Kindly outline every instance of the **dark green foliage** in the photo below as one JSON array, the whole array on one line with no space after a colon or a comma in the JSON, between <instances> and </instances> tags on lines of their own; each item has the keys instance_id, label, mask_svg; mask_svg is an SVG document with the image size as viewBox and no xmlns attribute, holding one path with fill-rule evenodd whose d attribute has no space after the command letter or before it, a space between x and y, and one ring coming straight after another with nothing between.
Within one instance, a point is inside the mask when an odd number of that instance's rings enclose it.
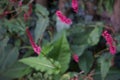
<instances>
[{"instance_id":1,"label":"dark green foliage","mask_svg":"<svg viewBox=\"0 0 120 80\"><path fill-rule=\"evenodd\" d=\"M101 15L106 11L110 14L113 12L113 8L114 0L98 0L93 7L95 11L94 15L89 14L89 10L87 14L86 8L87 2L92 2L93 4L95 0L81 0L81 5L79 5L79 9L78 13L75 13L69 9L67 13L67 17L71 18L73 22L69 29L65 29L58 32L56 30L56 19L55 12L57 8L58 4L57 6L58 1L56 0L51 0L50 5L51 9L45 7L41 5L34 2L30 3L29 0L23 0L23 6L19 7L16 5L10 3L9 0L0 0L0 80L11 80L15 79L20 80L26 79L24 80L66 80L75 79L76 77L80 80L87 80L87 77L93 78L95 80L119 80L120 78L120 61L119 53L120 51L120 37L118 32L118 34L111 32L112 37L115 38L117 50L117 54L115 56L110 54L108 50L109 45L108 47L107 45L106 47L105 40L101 41L101 35L104 29L105 29L105 25L101 19L102 19ZM28 27L35 43L36 44L42 48L40 55L36 54L35 53L31 46L29 39L26 34L26 27ZM24 20L25 16L24 15L28 10L29 12L29 4L31 3L33 5L32 10L33 8L32 13L29 17L27 21ZM77 54L79 58L79 63L75 62L73 58L73 54ZM66 9L71 8L70 1L69 3L65 3L65 7ZM96 15L100 17L101 18L96 20L98 21L92 21L95 20ZM12 11L8 14L5 14L4 11ZM85 71L82 75L81 71ZM92 72L93 72L93 75L89 76ZM61 23L59 26L63 25ZM117 67L117 69L113 68ZM103 46L102 48L100 47Z\"/></svg>"}]
</instances>

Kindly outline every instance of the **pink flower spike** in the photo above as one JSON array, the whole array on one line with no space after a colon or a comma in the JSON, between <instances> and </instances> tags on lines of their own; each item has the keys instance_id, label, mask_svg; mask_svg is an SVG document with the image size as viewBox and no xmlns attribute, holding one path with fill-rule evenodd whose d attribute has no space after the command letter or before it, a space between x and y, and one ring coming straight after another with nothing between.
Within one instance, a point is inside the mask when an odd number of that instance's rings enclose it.
<instances>
[{"instance_id":1,"label":"pink flower spike","mask_svg":"<svg viewBox=\"0 0 120 80\"><path fill-rule=\"evenodd\" d=\"M39 55L41 51L41 47L37 46L34 41L28 27L27 26L26 31L27 35L31 44L34 51L36 53Z\"/></svg>"},{"instance_id":2,"label":"pink flower spike","mask_svg":"<svg viewBox=\"0 0 120 80\"><path fill-rule=\"evenodd\" d=\"M114 46L110 46L110 48L109 49L111 54L114 55L116 52L116 47Z\"/></svg>"},{"instance_id":3,"label":"pink flower spike","mask_svg":"<svg viewBox=\"0 0 120 80\"><path fill-rule=\"evenodd\" d=\"M21 8L22 4L22 0L20 0L18 4L18 6L20 6Z\"/></svg>"},{"instance_id":4,"label":"pink flower spike","mask_svg":"<svg viewBox=\"0 0 120 80\"><path fill-rule=\"evenodd\" d=\"M72 24L71 18L70 20L68 17L68 20L67 18L65 22L68 24Z\"/></svg>"},{"instance_id":5,"label":"pink flower spike","mask_svg":"<svg viewBox=\"0 0 120 80\"><path fill-rule=\"evenodd\" d=\"M79 56L77 54L73 54L73 60L78 63L79 61Z\"/></svg>"},{"instance_id":6,"label":"pink flower spike","mask_svg":"<svg viewBox=\"0 0 120 80\"><path fill-rule=\"evenodd\" d=\"M77 14L78 10L78 0L72 0L72 7L75 13L76 12Z\"/></svg>"},{"instance_id":7,"label":"pink flower spike","mask_svg":"<svg viewBox=\"0 0 120 80\"><path fill-rule=\"evenodd\" d=\"M62 15L62 12L58 10L57 12L56 10L56 15L58 16Z\"/></svg>"},{"instance_id":8,"label":"pink flower spike","mask_svg":"<svg viewBox=\"0 0 120 80\"><path fill-rule=\"evenodd\" d=\"M66 17L66 16L62 14L62 12L58 10L57 12L56 10L56 14L59 19L64 23L69 25L72 24L72 20L71 19Z\"/></svg>"},{"instance_id":9,"label":"pink flower spike","mask_svg":"<svg viewBox=\"0 0 120 80\"><path fill-rule=\"evenodd\" d=\"M103 37L108 36L110 36L107 30L105 30L102 34Z\"/></svg>"},{"instance_id":10,"label":"pink flower spike","mask_svg":"<svg viewBox=\"0 0 120 80\"><path fill-rule=\"evenodd\" d=\"M41 48L35 44L34 49L33 47L34 52L35 52L39 55L41 51Z\"/></svg>"},{"instance_id":11,"label":"pink flower spike","mask_svg":"<svg viewBox=\"0 0 120 80\"><path fill-rule=\"evenodd\" d=\"M108 45L109 45L109 50L112 55L114 55L116 53L116 49L115 42L111 35L109 34L107 30L105 30L102 34L102 35L105 39L106 40Z\"/></svg>"}]
</instances>

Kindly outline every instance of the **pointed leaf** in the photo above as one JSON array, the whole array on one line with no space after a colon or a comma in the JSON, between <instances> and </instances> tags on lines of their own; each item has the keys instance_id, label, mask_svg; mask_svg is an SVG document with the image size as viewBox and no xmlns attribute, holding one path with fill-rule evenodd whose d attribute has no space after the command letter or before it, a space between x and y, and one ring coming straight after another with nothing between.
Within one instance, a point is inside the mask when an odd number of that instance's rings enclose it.
<instances>
[{"instance_id":1,"label":"pointed leaf","mask_svg":"<svg viewBox=\"0 0 120 80\"><path fill-rule=\"evenodd\" d=\"M18 49L16 47L12 48L10 47L12 46L7 46L4 50L4 58L3 56L4 59L1 65L0 66L1 70L5 70L7 68L11 67L11 65L12 65L17 61L19 53L18 54Z\"/></svg>"},{"instance_id":2,"label":"pointed leaf","mask_svg":"<svg viewBox=\"0 0 120 80\"><path fill-rule=\"evenodd\" d=\"M81 70L82 70L87 74L90 70L93 64L94 59L92 53L93 52L87 51L86 50L82 56L80 56L79 61L79 66Z\"/></svg>"},{"instance_id":3,"label":"pointed leaf","mask_svg":"<svg viewBox=\"0 0 120 80\"><path fill-rule=\"evenodd\" d=\"M72 48L72 52L78 54L76 55L80 56L84 53L84 49L85 50L87 46L85 45L72 45L71 48Z\"/></svg>"},{"instance_id":4,"label":"pointed leaf","mask_svg":"<svg viewBox=\"0 0 120 80\"><path fill-rule=\"evenodd\" d=\"M16 78L20 78L24 76L25 75L26 75L32 71L29 67L23 64L16 62L18 63L16 63L11 67L5 70L0 76L11 78L11 79Z\"/></svg>"},{"instance_id":5,"label":"pointed leaf","mask_svg":"<svg viewBox=\"0 0 120 80\"><path fill-rule=\"evenodd\" d=\"M49 56L53 58L55 60L59 61L61 65L61 73L63 73L68 69L71 55L70 50L70 48L68 42L66 38L66 36L65 32L61 32L57 35L56 36L56 37L52 44L53 45L53 49L50 53Z\"/></svg>"},{"instance_id":6,"label":"pointed leaf","mask_svg":"<svg viewBox=\"0 0 120 80\"><path fill-rule=\"evenodd\" d=\"M5 58L4 55L5 57L4 50L4 49L7 45L8 39L10 38L6 37L2 40L0 40L0 67L1 67Z\"/></svg>"},{"instance_id":7,"label":"pointed leaf","mask_svg":"<svg viewBox=\"0 0 120 80\"><path fill-rule=\"evenodd\" d=\"M108 53L104 53L103 57L102 55L100 59L101 68L101 72L102 80L105 80L105 78L107 75L109 71L111 65L112 55Z\"/></svg>"},{"instance_id":8,"label":"pointed leaf","mask_svg":"<svg viewBox=\"0 0 120 80\"><path fill-rule=\"evenodd\" d=\"M58 74L59 70L59 69L56 68L49 60L42 56L43 57L38 56L40 57L31 57L22 59L19 61L27 65L28 65L33 68L37 70L38 71L47 72L48 74L52 74L57 71ZM56 64L56 66L57 66L57 65Z\"/></svg>"},{"instance_id":9,"label":"pointed leaf","mask_svg":"<svg viewBox=\"0 0 120 80\"><path fill-rule=\"evenodd\" d=\"M102 28L100 27L95 27L89 35L88 40L88 44L93 45L97 44L98 42L102 32Z\"/></svg>"},{"instance_id":10,"label":"pointed leaf","mask_svg":"<svg viewBox=\"0 0 120 80\"><path fill-rule=\"evenodd\" d=\"M116 69L114 69L112 68L108 73L108 74L105 79L106 80L119 80L120 78L120 70ZM102 80L101 76L101 72L100 71L96 71L94 77L93 75L94 79L95 80Z\"/></svg>"},{"instance_id":11,"label":"pointed leaf","mask_svg":"<svg viewBox=\"0 0 120 80\"><path fill-rule=\"evenodd\" d=\"M37 24L35 30L35 42L39 41L37 40L40 39L41 39L43 35L43 34L47 27L49 22L49 19L47 18L39 17L38 22L37 20Z\"/></svg>"},{"instance_id":12,"label":"pointed leaf","mask_svg":"<svg viewBox=\"0 0 120 80\"><path fill-rule=\"evenodd\" d=\"M44 17L49 15L49 13L46 8L39 4L36 4L36 9L35 10L38 14L39 12L39 15L45 16Z\"/></svg>"},{"instance_id":13,"label":"pointed leaf","mask_svg":"<svg viewBox=\"0 0 120 80\"><path fill-rule=\"evenodd\" d=\"M43 46L42 49L43 54L47 55L45 54L48 54L52 49L53 51L53 46L49 45L45 45L47 46Z\"/></svg>"},{"instance_id":14,"label":"pointed leaf","mask_svg":"<svg viewBox=\"0 0 120 80\"><path fill-rule=\"evenodd\" d=\"M43 34L47 27L49 22L48 15L49 13L46 8L39 4L36 4L36 9L35 10L37 14L38 18L35 30L35 42L39 41L37 40L40 39L41 39Z\"/></svg>"}]
</instances>

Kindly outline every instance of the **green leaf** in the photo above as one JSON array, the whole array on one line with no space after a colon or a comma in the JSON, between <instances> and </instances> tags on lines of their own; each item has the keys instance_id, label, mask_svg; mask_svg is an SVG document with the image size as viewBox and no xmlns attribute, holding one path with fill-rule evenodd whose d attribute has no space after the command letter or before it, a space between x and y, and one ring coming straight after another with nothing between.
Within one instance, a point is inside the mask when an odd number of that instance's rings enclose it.
<instances>
[{"instance_id":1,"label":"green leaf","mask_svg":"<svg viewBox=\"0 0 120 80\"><path fill-rule=\"evenodd\" d=\"M114 5L114 0L108 0L104 1L104 4L108 12L108 13L112 14Z\"/></svg>"},{"instance_id":2,"label":"green leaf","mask_svg":"<svg viewBox=\"0 0 120 80\"><path fill-rule=\"evenodd\" d=\"M52 46L49 44L46 45L42 47L42 51L41 52L46 55L52 50L53 50L53 46Z\"/></svg>"},{"instance_id":3,"label":"green leaf","mask_svg":"<svg viewBox=\"0 0 120 80\"><path fill-rule=\"evenodd\" d=\"M79 66L81 70L82 70L87 74L90 70L93 64L94 59L92 54L93 53L89 51L85 51L82 56L79 57Z\"/></svg>"},{"instance_id":4,"label":"green leaf","mask_svg":"<svg viewBox=\"0 0 120 80\"><path fill-rule=\"evenodd\" d=\"M38 18L35 30L35 42L37 42L39 38L40 39L41 39L43 35L43 34L47 27L49 23L49 18L48 17L49 13L46 8L39 4L36 4L36 9L35 10L37 14Z\"/></svg>"},{"instance_id":5,"label":"green leaf","mask_svg":"<svg viewBox=\"0 0 120 80\"><path fill-rule=\"evenodd\" d=\"M112 56L110 53L103 53L105 54L101 56L99 60L100 60L100 65L101 69L100 67L101 71L102 80L105 80L106 77L108 72L109 72L110 67L111 65L111 61L113 57Z\"/></svg>"},{"instance_id":6,"label":"green leaf","mask_svg":"<svg viewBox=\"0 0 120 80\"><path fill-rule=\"evenodd\" d=\"M120 52L120 44L118 44L117 47L117 51Z\"/></svg>"},{"instance_id":7,"label":"green leaf","mask_svg":"<svg viewBox=\"0 0 120 80\"><path fill-rule=\"evenodd\" d=\"M120 70L112 68L112 69L109 70L108 74L105 79L106 80L119 80L120 78ZM96 71L93 77L94 77L94 80L102 80L101 77L101 72L100 71Z\"/></svg>"},{"instance_id":8,"label":"green leaf","mask_svg":"<svg viewBox=\"0 0 120 80\"><path fill-rule=\"evenodd\" d=\"M59 65L57 62L56 63L55 61L53 66L53 63L52 63L46 58L42 56L40 57L41 56L37 57L34 57L24 58L19 61L27 65L28 65L33 68L37 70L38 71L47 72L49 74L58 73L59 71L58 65ZM55 64L57 63L57 65ZM56 66L55 66L55 65L56 65ZM56 67L57 66L57 68Z\"/></svg>"},{"instance_id":9,"label":"green leaf","mask_svg":"<svg viewBox=\"0 0 120 80\"><path fill-rule=\"evenodd\" d=\"M65 32L63 32L59 33L58 35L56 35L55 39L52 43L51 45L53 46L53 50L50 52L49 57L53 58L55 60L59 61L59 62L61 65L61 73L63 73L68 69L71 55L70 48L68 42L66 38L66 36Z\"/></svg>"},{"instance_id":10,"label":"green leaf","mask_svg":"<svg viewBox=\"0 0 120 80\"><path fill-rule=\"evenodd\" d=\"M80 56L84 53L84 49L85 50L87 46L85 45L72 45L71 48L72 48L72 52L78 54L76 55Z\"/></svg>"},{"instance_id":11,"label":"green leaf","mask_svg":"<svg viewBox=\"0 0 120 80\"><path fill-rule=\"evenodd\" d=\"M2 40L0 40L0 68L2 68L3 63L5 59L5 56L4 49L7 45L8 39L10 38L6 37ZM0 69L0 71L1 71L1 70Z\"/></svg>"},{"instance_id":12,"label":"green leaf","mask_svg":"<svg viewBox=\"0 0 120 80\"><path fill-rule=\"evenodd\" d=\"M119 34L115 36L115 40L117 41L116 47L117 45L117 52L120 52L120 38Z\"/></svg>"},{"instance_id":13,"label":"green leaf","mask_svg":"<svg viewBox=\"0 0 120 80\"><path fill-rule=\"evenodd\" d=\"M0 80L12 80L12 79L5 77L0 76Z\"/></svg>"},{"instance_id":14,"label":"green leaf","mask_svg":"<svg viewBox=\"0 0 120 80\"><path fill-rule=\"evenodd\" d=\"M4 80L8 78L10 80L9 78L13 78L13 76L16 76L14 75L18 73L18 71L15 72L15 70L13 74L11 70L15 69L16 68L12 66L14 65L15 67L16 65L13 64L17 61L19 53L18 54L18 49L15 47L8 45L4 45L7 43L8 39L7 38L5 39L4 40L2 44L5 42L5 43L2 48L3 48L2 51L2 53L0 55L1 56L0 61L0 79L4 79ZM23 75L25 74L20 74ZM17 67L18 69L18 66Z\"/></svg>"},{"instance_id":15,"label":"green leaf","mask_svg":"<svg viewBox=\"0 0 120 80\"><path fill-rule=\"evenodd\" d=\"M87 40L89 36L90 32L95 28L88 28L86 31L85 27L78 26L80 27L76 26L74 27L72 27L69 32L70 33L69 36L73 39L72 44L75 45L88 45Z\"/></svg>"},{"instance_id":16,"label":"green leaf","mask_svg":"<svg viewBox=\"0 0 120 80\"><path fill-rule=\"evenodd\" d=\"M70 80L71 77L69 73L65 74L59 79L62 80Z\"/></svg>"},{"instance_id":17,"label":"green leaf","mask_svg":"<svg viewBox=\"0 0 120 80\"><path fill-rule=\"evenodd\" d=\"M23 35L25 31L25 27L26 27L23 21L24 20L22 20L19 18L16 19L6 20L5 19L4 26L7 27L9 32L14 33L12 32L20 33L17 35Z\"/></svg>"},{"instance_id":18,"label":"green leaf","mask_svg":"<svg viewBox=\"0 0 120 80\"><path fill-rule=\"evenodd\" d=\"M73 27L69 30L68 34L71 40L71 44L72 46L71 47L72 51L79 55L80 56L83 54L85 49L90 46L96 45L99 41L101 34L103 28L101 23L97 23L93 25L84 25L78 24Z\"/></svg>"},{"instance_id":19,"label":"green leaf","mask_svg":"<svg viewBox=\"0 0 120 80\"><path fill-rule=\"evenodd\" d=\"M0 26L0 42L3 38L4 39L6 31L7 31L4 27ZM1 23L0 22L0 24L1 24Z\"/></svg>"},{"instance_id":20,"label":"green leaf","mask_svg":"<svg viewBox=\"0 0 120 80\"><path fill-rule=\"evenodd\" d=\"M43 34L47 27L49 22L49 19L47 18L39 17L38 22L37 20L37 24L35 30L35 42L36 42L40 39L42 38Z\"/></svg>"},{"instance_id":21,"label":"green leaf","mask_svg":"<svg viewBox=\"0 0 120 80\"><path fill-rule=\"evenodd\" d=\"M9 40L8 36L6 36L1 40L0 41L0 52L1 50L1 49L5 48L7 45L8 40Z\"/></svg>"},{"instance_id":22,"label":"green leaf","mask_svg":"<svg viewBox=\"0 0 120 80\"><path fill-rule=\"evenodd\" d=\"M40 14L38 15L41 15L45 17L49 15L49 13L47 9L41 5L40 4L36 4L36 9L34 10L38 13Z\"/></svg>"},{"instance_id":23,"label":"green leaf","mask_svg":"<svg viewBox=\"0 0 120 80\"><path fill-rule=\"evenodd\" d=\"M76 72L68 72L64 74L63 74L60 79L61 80L71 80L71 78L73 78L78 75L78 73ZM79 77L79 79L80 79L80 78ZM73 80L74 80L75 79L73 79Z\"/></svg>"},{"instance_id":24,"label":"green leaf","mask_svg":"<svg viewBox=\"0 0 120 80\"><path fill-rule=\"evenodd\" d=\"M11 66L17 61L19 53L18 54L18 49L16 47L12 48L11 46L8 46L5 48L3 54L4 52L3 59L3 60L1 64L0 65L0 70L3 71L7 68L11 67Z\"/></svg>"},{"instance_id":25,"label":"green leaf","mask_svg":"<svg viewBox=\"0 0 120 80\"><path fill-rule=\"evenodd\" d=\"M97 44L101 35L102 29L102 27L103 29L102 24L98 23L94 25L79 25L81 24L76 25L70 29L68 35L73 39L72 42L73 45L81 45L92 46Z\"/></svg>"},{"instance_id":26,"label":"green leaf","mask_svg":"<svg viewBox=\"0 0 120 80\"><path fill-rule=\"evenodd\" d=\"M11 67L7 69L3 72L1 76L10 78L14 79L12 78L20 78L24 76L25 75L26 75L32 71L29 67L25 65L18 62L16 63Z\"/></svg>"},{"instance_id":27,"label":"green leaf","mask_svg":"<svg viewBox=\"0 0 120 80\"><path fill-rule=\"evenodd\" d=\"M100 35L101 37L102 28L100 27L95 27L89 35L88 40L88 44L93 45L97 44L99 41Z\"/></svg>"}]
</instances>

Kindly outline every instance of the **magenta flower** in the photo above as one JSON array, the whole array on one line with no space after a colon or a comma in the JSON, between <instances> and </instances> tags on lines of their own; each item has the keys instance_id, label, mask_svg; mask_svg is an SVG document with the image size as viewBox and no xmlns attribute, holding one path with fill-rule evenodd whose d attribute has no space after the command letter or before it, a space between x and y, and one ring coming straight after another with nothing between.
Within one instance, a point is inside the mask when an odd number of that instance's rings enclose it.
<instances>
[{"instance_id":1,"label":"magenta flower","mask_svg":"<svg viewBox=\"0 0 120 80\"><path fill-rule=\"evenodd\" d=\"M78 11L78 0L72 0L72 5L73 11L77 13Z\"/></svg>"},{"instance_id":2,"label":"magenta flower","mask_svg":"<svg viewBox=\"0 0 120 80\"><path fill-rule=\"evenodd\" d=\"M115 43L112 37L108 32L106 29L102 34L102 35L105 39L106 40L108 45L109 45L109 50L112 55L114 55L116 52L116 46L114 45Z\"/></svg>"},{"instance_id":3,"label":"magenta flower","mask_svg":"<svg viewBox=\"0 0 120 80\"><path fill-rule=\"evenodd\" d=\"M72 24L71 18L70 20L69 18L65 20L65 23L70 24Z\"/></svg>"},{"instance_id":4,"label":"magenta flower","mask_svg":"<svg viewBox=\"0 0 120 80\"><path fill-rule=\"evenodd\" d=\"M22 6L22 1L24 0L20 0L18 4L18 6L22 7L20 6Z\"/></svg>"},{"instance_id":5,"label":"magenta flower","mask_svg":"<svg viewBox=\"0 0 120 80\"><path fill-rule=\"evenodd\" d=\"M41 47L37 46L37 44L35 44L35 43L30 32L28 28L26 28L27 35L31 44L34 51L36 53L39 55L41 51Z\"/></svg>"},{"instance_id":6,"label":"magenta flower","mask_svg":"<svg viewBox=\"0 0 120 80\"><path fill-rule=\"evenodd\" d=\"M110 49L110 51L113 56L116 52L116 46L110 46L109 51Z\"/></svg>"},{"instance_id":7,"label":"magenta flower","mask_svg":"<svg viewBox=\"0 0 120 80\"><path fill-rule=\"evenodd\" d=\"M79 56L77 54L73 54L73 56L72 56L74 61L78 63L79 61Z\"/></svg>"},{"instance_id":8,"label":"magenta flower","mask_svg":"<svg viewBox=\"0 0 120 80\"><path fill-rule=\"evenodd\" d=\"M72 21L69 17L68 19L65 15L64 16L62 12L58 10L57 12L56 10L56 14L59 19L64 23L69 24L69 25L72 24Z\"/></svg>"}]
</instances>

